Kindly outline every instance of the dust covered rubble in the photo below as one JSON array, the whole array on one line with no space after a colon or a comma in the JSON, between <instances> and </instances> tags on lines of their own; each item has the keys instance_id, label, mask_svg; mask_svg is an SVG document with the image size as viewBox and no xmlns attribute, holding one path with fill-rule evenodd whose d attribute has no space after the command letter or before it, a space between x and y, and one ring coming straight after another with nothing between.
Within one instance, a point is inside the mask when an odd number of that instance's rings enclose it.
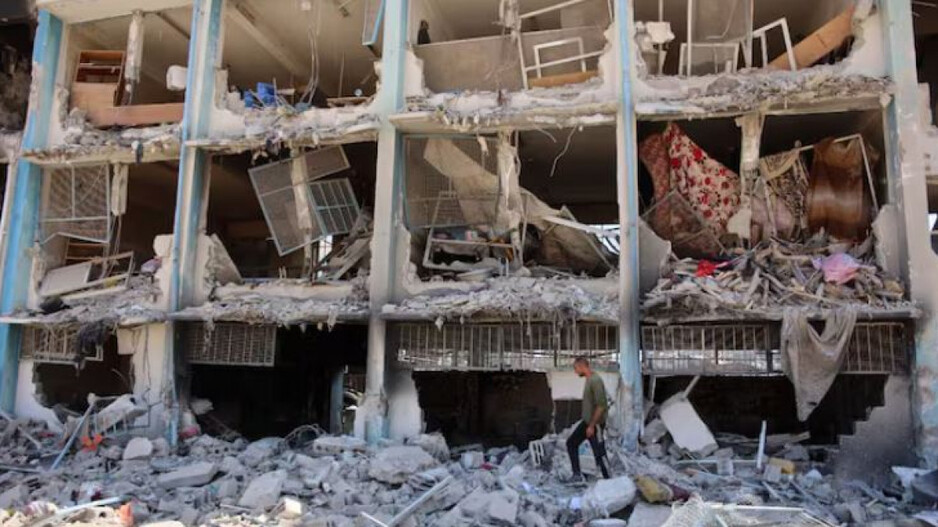
<instances>
[{"instance_id":1,"label":"dust covered rubble","mask_svg":"<svg viewBox=\"0 0 938 527\"><path fill-rule=\"evenodd\" d=\"M209 301L202 305L185 309L178 314L187 319L196 319L206 322L225 321L257 324L300 325L311 323L326 323L331 326L340 320L367 318L369 311L367 277L357 277L349 282L351 286L347 295L318 295L315 285L306 289L304 294L292 295L280 290L282 285L287 289L295 287L295 280L285 285L279 280L252 286L241 286L234 292L222 296L213 293Z\"/></svg>"},{"instance_id":2,"label":"dust covered rubble","mask_svg":"<svg viewBox=\"0 0 938 527\"><path fill-rule=\"evenodd\" d=\"M666 432L646 435L642 452L625 452L613 438L607 445L613 479L594 481L596 468L589 453L580 452L584 471L592 483L568 484L571 473L564 442L568 431L537 440L537 449L463 447L450 449L440 435L421 435L405 442L385 441L373 447L353 437L322 436L301 441L299 434L248 442L240 438L229 442L202 434L182 441L173 453L165 440L107 436L99 445L72 453L58 470L45 472L35 460L34 444L21 431L42 442L46 456L57 453L58 438L34 423L18 422L16 431L3 433L5 447L0 455L4 470L15 464L17 470L0 472L0 526L83 525L336 526L372 525L366 515L386 522L429 493L403 525L466 526L521 526L574 525L601 517L634 518L634 525L682 525L683 518L704 518L694 525L749 525L771 513L777 525L817 525L817 517L833 523L904 517L915 512L905 499L852 481L842 485L822 473L826 468L810 461L797 441L771 436L767 466L780 467L770 478L750 464L754 441L720 436L720 449L696 461L672 444ZM657 523L638 524L638 518L658 518ZM765 510L766 504L785 505L784 510ZM735 469L713 468L719 460Z\"/></svg>"},{"instance_id":3,"label":"dust covered rubble","mask_svg":"<svg viewBox=\"0 0 938 527\"><path fill-rule=\"evenodd\" d=\"M515 320L544 319L581 319L601 321L616 321L618 314L617 280L614 275L602 279L588 280L511 277L489 279L472 290L433 289L405 300L399 304L391 304L383 307L383 313L390 316L430 318L440 321L451 320L461 321L476 316L491 316Z\"/></svg>"},{"instance_id":4,"label":"dust covered rubble","mask_svg":"<svg viewBox=\"0 0 938 527\"><path fill-rule=\"evenodd\" d=\"M797 71L777 71L747 70L732 74L710 75L687 78L665 76L643 79L636 82L636 114L664 114L671 112L678 114L697 113L751 111L778 105L786 105L863 97L882 98L892 92L892 83L885 79L854 74L846 75L840 67L823 65Z\"/></svg>"},{"instance_id":5,"label":"dust covered rubble","mask_svg":"<svg viewBox=\"0 0 938 527\"><path fill-rule=\"evenodd\" d=\"M176 157L180 150L181 129L179 123L137 128L113 129L104 130L95 128L85 120L85 113L76 108L69 115L66 121L66 127L60 143L36 150L26 150L23 154L41 161L54 162L64 162L74 158L97 156L111 156L124 152L139 161L148 158Z\"/></svg>"},{"instance_id":6,"label":"dust covered rubble","mask_svg":"<svg viewBox=\"0 0 938 527\"><path fill-rule=\"evenodd\" d=\"M314 144L349 135L364 133L375 133L380 124L380 119L371 109L370 105L333 108L317 108L300 112L285 106L235 111L243 117L243 127L238 123L229 129L221 124L215 134L219 138L217 144L235 147L239 145L260 144L268 148L273 145L288 144Z\"/></svg>"},{"instance_id":7,"label":"dust covered rubble","mask_svg":"<svg viewBox=\"0 0 938 527\"><path fill-rule=\"evenodd\" d=\"M167 312L157 304L162 297L160 287L148 277L134 276L130 280L127 288L79 299L65 301L61 309L46 313L41 311L23 310L15 312L10 316L28 318L34 323L49 326L58 325L102 323L107 325L138 324L165 321Z\"/></svg>"}]
</instances>

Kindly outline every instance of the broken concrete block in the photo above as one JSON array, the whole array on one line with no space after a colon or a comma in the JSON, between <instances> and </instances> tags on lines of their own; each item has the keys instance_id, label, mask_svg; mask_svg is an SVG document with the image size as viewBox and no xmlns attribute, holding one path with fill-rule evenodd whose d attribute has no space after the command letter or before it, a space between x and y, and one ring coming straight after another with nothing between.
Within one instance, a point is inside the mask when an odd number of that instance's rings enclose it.
<instances>
[{"instance_id":1,"label":"broken concrete block","mask_svg":"<svg viewBox=\"0 0 938 527\"><path fill-rule=\"evenodd\" d=\"M240 485L238 481L232 477L228 477L219 481L212 486L216 497L220 499L235 497L240 492Z\"/></svg>"},{"instance_id":2,"label":"broken concrete block","mask_svg":"<svg viewBox=\"0 0 938 527\"><path fill-rule=\"evenodd\" d=\"M355 437L347 436L322 436L314 441L313 446L313 450L318 453L327 454L340 454L346 451L363 451L367 449L367 443L363 440Z\"/></svg>"},{"instance_id":3,"label":"broken concrete block","mask_svg":"<svg viewBox=\"0 0 938 527\"><path fill-rule=\"evenodd\" d=\"M768 459L768 464L778 466L783 474L793 475L796 471L796 467L793 461L785 459L775 458L773 457Z\"/></svg>"},{"instance_id":4,"label":"broken concrete block","mask_svg":"<svg viewBox=\"0 0 938 527\"><path fill-rule=\"evenodd\" d=\"M252 480L242 495L237 506L253 509L267 509L277 505L284 484L287 478L287 472L283 470L278 470L266 473Z\"/></svg>"},{"instance_id":5,"label":"broken concrete block","mask_svg":"<svg viewBox=\"0 0 938 527\"><path fill-rule=\"evenodd\" d=\"M777 465L767 464L764 469L763 476L763 480L768 483L777 483L781 481L782 473L782 469Z\"/></svg>"},{"instance_id":6,"label":"broken concrete block","mask_svg":"<svg viewBox=\"0 0 938 527\"><path fill-rule=\"evenodd\" d=\"M659 412L661 419L677 446L698 456L706 456L717 450L718 446L714 437L706 425L702 421L690 402L684 397L682 393L678 393L661 405Z\"/></svg>"},{"instance_id":7,"label":"broken concrete block","mask_svg":"<svg viewBox=\"0 0 938 527\"><path fill-rule=\"evenodd\" d=\"M549 527L550 524L539 514L531 510L521 512L518 517L518 523L523 527Z\"/></svg>"},{"instance_id":8,"label":"broken concrete block","mask_svg":"<svg viewBox=\"0 0 938 527\"><path fill-rule=\"evenodd\" d=\"M464 452L460 457L460 463L463 468L467 470L476 469L480 467L484 462L484 454L479 451L471 451L469 452Z\"/></svg>"},{"instance_id":9,"label":"broken concrete block","mask_svg":"<svg viewBox=\"0 0 938 527\"><path fill-rule=\"evenodd\" d=\"M25 504L29 497L29 490L27 486L23 485L16 485L0 494L0 509L8 509Z\"/></svg>"},{"instance_id":10,"label":"broken concrete block","mask_svg":"<svg viewBox=\"0 0 938 527\"><path fill-rule=\"evenodd\" d=\"M380 450L371 461L368 473L370 477L386 483L395 484L404 483L414 473L433 467L437 464L436 460L421 448L412 446L396 446Z\"/></svg>"},{"instance_id":11,"label":"broken concrete block","mask_svg":"<svg viewBox=\"0 0 938 527\"><path fill-rule=\"evenodd\" d=\"M282 519L295 519L301 517L305 512L305 508L302 502L292 497L282 497L276 508L278 517Z\"/></svg>"},{"instance_id":12,"label":"broken concrete block","mask_svg":"<svg viewBox=\"0 0 938 527\"><path fill-rule=\"evenodd\" d=\"M128 443L123 452L122 456L123 460L145 459L150 457L153 453L154 447L153 443L148 439L144 437L133 437Z\"/></svg>"},{"instance_id":13,"label":"broken concrete block","mask_svg":"<svg viewBox=\"0 0 938 527\"><path fill-rule=\"evenodd\" d=\"M272 457L278 452L282 445L282 440L279 438L265 438L260 440L250 443L244 451L238 456L240 461L249 467L256 467L264 461Z\"/></svg>"},{"instance_id":14,"label":"broken concrete block","mask_svg":"<svg viewBox=\"0 0 938 527\"><path fill-rule=\"evenodd\" d=\"M654 444L661 440L668 432L668 431L664 423L661 419L654 419L654 420L645 425L642 435L642 442L646 445Z\"/></svg>"},{"instance_id":15,"label":"broken concrete block","mask_svg":"<svg viewBox=\"0 0 938 527\"><path fill-rule=\"evenodd\" d=\"M164 438L160 437L150 441L153 446L153 456L158 457L164 457L169 455L170 451L170 447L168 441Z\"/></svg>"},{"instance_id":16,"label":"broken concrete block","mask_svg":"<svg viewBox=\"0 0 938 527\"><path fill-rule=\"evenodd\" d=\"M188 525L196 525L200 514L199 510L195 508L190 506L185 506L180 514L180 520L183 524Z\"/></svg>"},{"instance_id":17,"label":"broken concrete block","mask_svg":"<svg viewBox=\"0 0 938 527\"><path fill-rule=\"evenodd\" d=\"M509 490L489 494L489 499L487 515L490 521L515 526L518 512L519 496L517 492Z\"/></svg>"},{"instance_id":18,"label":"broken concrete block","mask_svg":"<svg viewBox=\"0 0 938 527\"><path fill-rule=\"evenodd\" d=\"M195 487L204 485L208 483L213 479L219 469L216 464L208 462L198 462L161 475L157 479L157 484L164 489L171 489L181 487Z\"/></svg>"},{"instance_id":19,"label":"broken concrete block","mask_svg":"<svg viewBox=\"0 0 938 527\"><path fill-rule=\"evenodd\" d=\"M583 507L598 516L608 517L625 508L634 500L636 493L636 487L630 477L624 476L615 478L600 480L593 485L582 497Z\"/></svg>"},{"instance_id":20,"label":"broken concrete block","mask_svg":"<svg viewBox=\"0 0 938 527\"><path fill-rule=\"evenodd\" d=\"M406 444L420 447L439 461L445 461L449 459L450 455L450 451L445 439L442 434L436 433L432 434L422 434L407 439Z\"/></svg>"},{"instance_id":21,"label":"broken concrete block","mask_svg":"<svg viewBox=\"0 0 938 527\"><path fill-rule=\"evenodd\" d=\"M232 456L225 456L220 465L220 471L233 476L239 476L245 474L246 470L243 464L236 458Z\"/></svg>"}]
</instances>

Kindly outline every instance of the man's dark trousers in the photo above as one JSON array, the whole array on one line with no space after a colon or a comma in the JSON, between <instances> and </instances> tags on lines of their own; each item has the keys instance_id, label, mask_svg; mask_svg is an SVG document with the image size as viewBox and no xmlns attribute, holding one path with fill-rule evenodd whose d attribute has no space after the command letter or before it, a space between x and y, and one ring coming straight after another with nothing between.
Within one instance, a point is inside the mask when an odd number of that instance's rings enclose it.
<instances>
[{"instance_id":1,"label":"man's dark trousers","mask_svg":"<svg viewBox=\"0 0 938 527\"><path fill-rule=\"evenodd\" d=\"M580 445L583 441L588 439L596 460L597 465L600 469L604 478L608 479L610 476L607 468L605 464L604 432L603 425L596 424L594 435L590 438L586 438L587 423L581 420L577 425L569 437L566 444L572 467L574 476L581 475L580 463L578 450Z\"/></svg>"}]
</instances>

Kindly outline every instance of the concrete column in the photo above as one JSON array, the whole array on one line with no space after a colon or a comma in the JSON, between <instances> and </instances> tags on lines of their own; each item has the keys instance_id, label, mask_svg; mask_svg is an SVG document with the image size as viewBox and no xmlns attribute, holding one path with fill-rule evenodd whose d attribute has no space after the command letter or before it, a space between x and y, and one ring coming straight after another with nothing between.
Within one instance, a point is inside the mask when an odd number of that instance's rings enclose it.
<instances>
[{"instance_id":1,"label":"concrete column","mask_svg":"<svg viewBox=\"0 0 938 527\"><path fill-rule=\"evenodd\" d=\"M22 161L17 161L12 195L6 195L6 206L11 207L3 263L0 299L0 313L7 313L24 306L27 298L32 261L32 251L38 226L41 197L42 172L39 166ZM63 38L63 23L45 10L39 12L33 55L32 92L22 146L23 150L47 147L49 127L51 120ZM15 402L21 328L5 324L0 326L0 407L12 412Z\"/></svg>"},{"instance_id":2,"label":"concrete column","mask_svg":"<svg viewBox=\"0 0 938 527\"><path fill-rule=\"evenodd\" d=\"M335 434L343 434L343 425L342 421L344 406L344 392L345 366L336 369L332 376L330 396L330 433Z\"/></svg>"},{"instance_id":3,"label":"concrete column","mask_svg":"<svg viewBox=\"0 0 938 527\"><path fill-rule=\"evenodd\" d=\"M642 427L643 405L643 392L640 353L640 316L639 231L638 168L636 127L632 91L632 19L631 2L627 0L615 0L615 22L619 56L617 61L619 84L620 107L617 118L617 186L621 237L619 297L620 301L619 336L621 388L616 407L623 426L623 438L627 447L635 447Z\"/></svg>"},{"instance_id":4,"label":"concrete column","mask_svg":"<svg viewBox=\"0 0 938 527\"><path fill-rule=\"evenodd\" d=\"M199 148L187 146L188 141L209 137L211 109L214 103L216 71L220 62L222 47L222 18L225 0L194 0L193 5L191 33L188 61L188 73L183 120L181 125L182 145L180 157L173 240L170 260L171 270L169 294L169 311L174 312L192 304L199 288L198 277L203 275L196 270L199 235L204 229L204 213L208 198L210 155ZM176 441L180 407L178 400L179 394L175 382L177 376L175 354L178 347L178 335L174 324L170 322L165 343L164 377L167 383L166 392L168 396L167 406L171 414L167 435L172 444Z\"/></svg>"},{"instance_id":5,"label":"concrete column","mask_svg":"<svg viewBox=\"0 0 938 527\"><path fill-rule=\"evenodd\" d=\"M904 222L898 234L902 244L901 251L908 258L901 258L912 299L923 307L925 314L916 324L913 382L913 412L917 431L916 446L920 458L931 468L938 467L938 351L938 286L935 279L938 274L938 259L931 247L928 213L924 133L928 125L921 115L930 114L929 109L921 107L918 86L911 2L879 0L877 4L882 19L887 71L895 86L891 104L887 107L886 122L887 161L890 196L903 213Z\"/></svg>"},{"instance_id":6,"label":"concrete column","mask_svg":"<svg viewBox=\"0 0 938 527\"><path fill-rule=\"evenodd\" d=\"M387 334L387 323L378 317L382 307L393 298L395 285L398 281L396 259L397 228L401 223L400 202L401 182L403 173L402 137L387 118L403 109L407 22L407 0L385 0L383 46L380 89L377 94L374 108L382 116L382 125L378 135L374 233L371 244L372 258L370 284L370 300L371 316L369 321L366 390L360 418L364 419L364 427L355 427L368 441L373 442L387 435L388 431L385 379Z\"/></svg>"}]
</instances>

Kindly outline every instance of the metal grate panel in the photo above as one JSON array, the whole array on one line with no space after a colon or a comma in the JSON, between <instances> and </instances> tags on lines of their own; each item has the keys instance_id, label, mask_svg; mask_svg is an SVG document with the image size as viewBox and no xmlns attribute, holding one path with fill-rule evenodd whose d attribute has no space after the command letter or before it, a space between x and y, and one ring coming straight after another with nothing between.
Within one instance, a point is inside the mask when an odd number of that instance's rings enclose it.
<instances>
[{"instance_id":1,"label":"metal grate panel","mask_svg":"<svg viewBox=\"0 0 938 527\"><path fill-rule=\"evenodd\" d=\"M350 165L344 150L341 146L328 146L310 152L305 155L306 168L308 180L312 181L349 169Z\"/></svg>"},{"instance_id":2,"label":"metal grate panel","mask_svg":"<svg viewBox=\"0 0 938 527\"><path fill-rule=\"evenodd\" d=\"M688 375L781 374L780 339L780 323L766 324L645 326L641 327L643 370L649 374ZM903 374L909 372L909 339L904 323L858 322L846 349L842 373L890 373Z\"/></svg>"},{"instance_id":3,"label":"metal grate panel","mask_svg":"<svg viewBox=\"0 0 938 527\"><path fill-rule=\"evenodd\" d=\"M548 323L510 324L445 324L439 327L432 323L407 323L397 325L398 360L411 365L418 370L433 371L456 370L494 371L507 370L522 370L541 371L569 367L577 355L584 355L600 366L615 366L618 361L618 327L598 324L581 324L561 326Z\"/></svg>"},{"instance_id":4,"label":"metal grate panel","mask_svg":"<svg viewBox=\"0 0 938 527\"><path fill-rule=\"evenodd\" d=\"M492 224L497 220L499 198L502 194L501 183L497 175L497 141L489 139L461 138L437 139L407 138L405 144L406 159L405 180L406 216L409 228L446 227Z\"/></svg>"},{"instance_id":5,"label":"metal grate panel","mask_svg":"<svg viewBox=\"0 0 938 527\"><path fill-rule=\"evenodd\" d=\"M20 354L21 358L31 359L37 363L63 364L74 365L78 356L77 339L79 328L75 327L56 327L26 326L23 331L21 350ZM93 356L84 356L82 360L91 361L103 361L103 348L98 347Z\"/></svg>"},{"instance_id":6,"label":"metal grate panel","mask_svg":"<svg viewBox=\"0 0 938 527\"><path fill-rule=\"evenodd\" d=\"M215 323L211 329L207 329L206 324L196 323L189 325L187 331L186 354L189 363L194 364L241 366L273 367L275 362L276 340L276 326L268 325L253 325L234 323Z\"/></svg>"},{"instance_id":7,"label":"metal grate panel","mask_svg":"<svg viewBox=\"0 0 938 527\"><path fill-rule=\"evenodd\" d=\"M905 373L911 370L910 358L911 348L910 337L905 324L898 322L877 322L873 323L858 323L848 344L842 371L850 373Z\"/></svg>"},{"instance_id":8,"label":"metal grate panel","mask_svg":"<svg viewBox=\"0 0 938 527\"><path fill-rule=\"evenodd\" d=\"M57 235L94 242L107 243L111 236L110 191L110 168L107 164L87 167L73 167L49 170L45 172L47 197L42 217L42 229L44 242Z\"/></svg>"},{"instance_id":9,"label":"metal grate panel","mask_svg":"<svg viewBox=\"0 0 938 527\"><path fill-rule=\"evenodd\" d=\"M313 151L301 157L272 163L249 169L250 177L278 252L282 256L288 254L328 236L348 233L358 216L360 210L350 183L348 179L321 181L314 180L348 169L350 165L342 148L337 146ZM305 170L305 179L300 171L298 180L294 182L294 170Z\"/></svg>"},{"instance_id":10,"label":"metal grate panel","mask_svg":"<svg viewBox=\"0 0 938 527\"><path fill-rule=\"evenodd\" d=\"M360 210L349 179L343 178L323 181L310 182L309 188L312 196L312 204L318 219L318 225L323 235L331 236L350 233L356 221L360 214Z\"/></svg>"}]
</instances>

